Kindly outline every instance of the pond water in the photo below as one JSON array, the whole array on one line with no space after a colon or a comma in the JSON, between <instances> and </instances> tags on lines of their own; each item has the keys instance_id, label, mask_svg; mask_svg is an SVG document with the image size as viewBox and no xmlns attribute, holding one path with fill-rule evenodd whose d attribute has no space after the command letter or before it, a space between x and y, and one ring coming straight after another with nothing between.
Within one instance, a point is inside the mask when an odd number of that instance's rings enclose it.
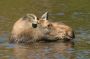
<instances>
[{"instance_id":1,"label":"pond water","mask_svg":"<svg viewBox=\"0 0 90 59\"><path fill-rule=\"evenodd\" d=\"M90 59L90 0L0 0L0 59ZM30 46L20 45L10 44L8 43L8 39L14 23L21 17L28 13L33 13L37 15L39 17L45 12L48 11L49 11L49 19L53 21L56 21L63 22L68 25L72 27L74 29L76 37L74 40L74 44L75 44L73 47L72 42L65 42L67 43L59 42L43 43L37 43L28 45Z\"/></svg>"}]
</instances>

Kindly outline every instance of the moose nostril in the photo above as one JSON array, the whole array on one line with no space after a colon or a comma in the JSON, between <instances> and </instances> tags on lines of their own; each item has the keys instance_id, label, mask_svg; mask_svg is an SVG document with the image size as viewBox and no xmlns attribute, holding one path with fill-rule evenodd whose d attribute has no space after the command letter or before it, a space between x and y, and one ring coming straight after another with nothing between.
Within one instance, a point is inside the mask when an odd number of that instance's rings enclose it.
<instances>
[{"instance_id":1,"label":"moose nostril","mask_svg":"<svg viewBox=\"0 0 90 59\"><path fill-rule=\"evenodd\" d=\"M32 27L35 28L37 27L37 24L32 24Z\"/></svg>"}]
</instances>

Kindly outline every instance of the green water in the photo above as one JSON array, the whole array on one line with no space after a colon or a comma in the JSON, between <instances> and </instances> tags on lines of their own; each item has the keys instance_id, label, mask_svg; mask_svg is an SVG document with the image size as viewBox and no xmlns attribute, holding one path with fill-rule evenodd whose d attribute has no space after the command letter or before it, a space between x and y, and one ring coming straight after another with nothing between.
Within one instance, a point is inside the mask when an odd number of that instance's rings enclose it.
<instances>
[{"instance_id":1,"label":"green water","mask_svg":"<svg viewBox=\"0 0 90 59\"><path fill-rule=\"evenodd\" d=\"M15 58L17 59L21 59L19 58L24 59L90 59L90 0L0 0L0 59L15 59L14 54L15 55L15 54L19 56L19 57ZM73 49L71 46L70 50L71 49L70 51L62 51L63 49L61 51L61 48L63 48L61 43L53 43L47 44L43 43L34 47L28 48L24 48L20 49L20 48L18 49L17 47L13 47L13 45L9 44L8 44L7 40L9 36L10 31L11 32L13 25L15 22L16 21L21 17L28 13L33 13L37 15L39 18L44 12L49 11L49 19L53 21L58 21L63 22L68 25L72 27L74 29L76 36L77 37L73 40L75 40L75 45ZM25 51L23 52L21 53L23 54L17 53L16 51ZM66 47L68 46L63 45ZM15 52L16 53L12 52L15 51ZM65 44L64 42L63 44Z\"/></svg>"}]
</instances>

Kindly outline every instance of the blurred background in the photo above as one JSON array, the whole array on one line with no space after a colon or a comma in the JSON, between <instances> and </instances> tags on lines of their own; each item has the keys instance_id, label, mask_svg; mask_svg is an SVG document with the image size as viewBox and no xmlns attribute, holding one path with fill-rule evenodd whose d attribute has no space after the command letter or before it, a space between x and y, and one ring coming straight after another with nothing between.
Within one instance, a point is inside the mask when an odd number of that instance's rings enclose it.
<instances>
[{"instance_id":1,"label":"blurred background","mask_svg":"<svg viewBox=\"0 0 90 59\"><path fill-rule=\"evenodd\" d=\"M26 50L22 53L21 54L17 53L14 53L20 56L23 56L28 57L27 59L29 58L30 59L30 57L26 56L29 55L29 56L32 54L28 54L33 51L33 55L34 55L31 59L90 59L90 0L0 0L0 59L20 59L20 58L21 57L15 58L14 58L13 54L14 55L13 51L16 51L20 49L14 49L17 48L12 45L13 44L8 44L8 39L14 23L21 17L27 14L28 13L33 13L37 15L39 17L47 11L49 12L49 19L53 21L56 21L63 22L73 28L75 32L76 36L75 40L74 38L75 44L75 45L76 46L67 48L66 43L60 44L62 43L58 43L42 44L37 45L37 48L35 44L34 46L36 47L33 48L27 48L29 49L23 48L24 49L19 51L21 51ZM62 52L64 53L60 52L59 49L60 46L60 50L61 48L65 48L61 50L64 50L66 50ZM43 58L40 57L40 55L44 55ZM27 52L25 51L27 51L30 50L29 53ZM39 54L43 52L45 54ZM24 57L22 58L21 59L25 59ZM66 51L67 49L69 51ZM53 49L56 48L58 49ZM42 50L38 50L39 49L40 49ZM25 55L21 55L24 54L25 54ZM36 52L38 51L38 53ZM36 51L35 49L36 48ZM51 57L48 57L49 56Z\"/></svg>"}]
</instances>

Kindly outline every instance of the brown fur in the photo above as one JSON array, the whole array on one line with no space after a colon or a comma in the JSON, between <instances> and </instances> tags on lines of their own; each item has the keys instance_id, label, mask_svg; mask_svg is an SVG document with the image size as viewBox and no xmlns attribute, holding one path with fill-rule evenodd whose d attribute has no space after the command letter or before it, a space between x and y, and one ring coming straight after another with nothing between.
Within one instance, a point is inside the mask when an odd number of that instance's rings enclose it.
<instances>
[{"instance_id":1,"label":"brown fur","mask_svg":"<svg viewBox=\"0 0 90 59\"><path fill-rule=\"evenodd\" d=\"M48 21L48 12L46 12L46 13L42 15L42 16L38 21L38 26L42 29L44 33L44 37L49 40L53 40L62 39L66 40L64 39L70 40L74 38L75 38L74 32L73 32L72 28L67 25L63 24L64 23L52 22Z\"/></svg>"},{"instance_id":2,"label":"brown fur","mask_svg":"<svg viewBox=\"0 0 90 59\"><path fill-rule=\"evenodd\" d=\"M37 20L37 17L36 16L31 14L32 15L27 15L30 17L25 16L27 17L23 17L21 18L17 21L16 22L13 27L11 34L10 41L12 42L21 43L19 42L24 43L28 43L37 41L41 40L45 40L43 39L48 40L53 40L51 41L56 40L64 39L62 40L66 39L70 40L74 38L75 38L74 32L73 32L72 28L62 23L55 22L51 22L46 19L48 18L47 11L46 13L42 15L42 17Z\"/></svg>"},{"instance_id":3,"label":"brown fur","mask_svg":"<svg viewBox=\"0 0 90 59\"><path fill-rule=\"evenodd\" d=\"M16 22L13 27L11 34L10 40L11 44L12 42L19 43L28 43L36 41L41 39L43 35L43 34L37 26L37 28L33 28L32 25L32 23L28 17L24 18L23 17L21 18L17 21Z\"/></svg>"},{"instance_id":4,"label":"brown fur","mask_svg":"<svg viewBox=\"0 0 90 59\"><path fill-rule=\"evenodd\" d=\"M55 22L51 22L47 20L43 20L41 19L38 21L41 28L43 28L43 31L47 32L45 34L46 39L51 40L65 39L63 40L67 39L65 40L70 40L74 38L75 38L74 32L73 32L72 28L62 23ZM43 21L43 22L42 23L42 21ZM45 22L44 23L44 21L45 21Z\"/></svg>"},{"instance_id":5,"label":"brown fur","mask_svg":"<svg viewBox=\"0 0 90 59\"><path fill-rule=\"evenodd\" d=\"M50 36L54 37L56 39L73 39L74 37L74 33L71 27L70 27L66 25L61 23L62 24L58 23L52 23L48 25L48 30L49 30L51 31L47 34Z\"/></svg>"},{"instance_id":6,"label":"brown fur","mask_svg":"<svg viewBox=\"0 0 90 59\"><path fill-rule=\"evenodd\" d=\"M43 27L47 27L49 23L49 21L47 20L39 19L38 22L38 26Z\"/></svg>"}]
</instances>

